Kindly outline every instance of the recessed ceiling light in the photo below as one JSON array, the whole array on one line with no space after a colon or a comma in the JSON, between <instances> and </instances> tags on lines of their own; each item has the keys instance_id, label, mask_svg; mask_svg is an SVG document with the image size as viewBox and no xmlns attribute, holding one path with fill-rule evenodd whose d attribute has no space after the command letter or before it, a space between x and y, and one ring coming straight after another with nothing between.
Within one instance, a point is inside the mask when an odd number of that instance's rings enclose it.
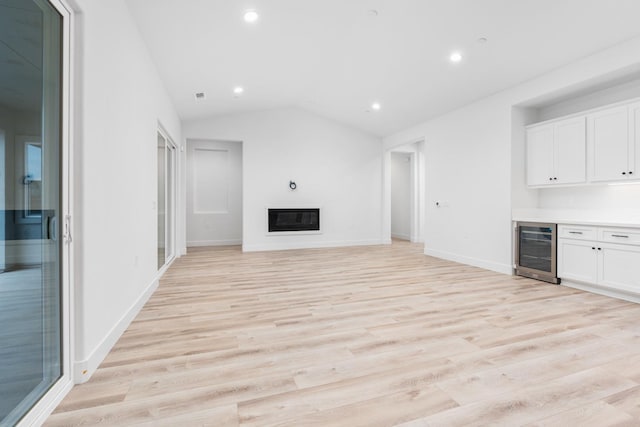
<instances>
[{"instance_id":1,"label":"recessed ceiling light","mask_svg":"<svg viewBox=\"0 0 640 427\"><path fill-rule=\"evenodd\" d=\"M202 100L206 97L204 92L198 92L194 94L196 95L195 96L196 100Z\"/></svg>"},{"instance_id":2,"label":"recessed ceiling light","mask_svg":"<svg viewBox=\"0 0 640 427\"><path fill-rule=\"evenodd\" d=\"M377 102L376 102L371 105L371 109L375 111L379 111L381 108L381 104Z\"/></svg>"},{"instance_id":3,"label":"recessed ceiling light","mask_svg":"<svg viewBox=\"0 0 640 427\"><path fill-rule=\"evenodd\" d=\"M376 17L380 14L379 13L378 11L374 9L369 9L367 13L369 17Z\"/></svg>"},{"instance_id":4,"label":"recessed ceiling light","mask_svg":"<svg viewBox=\"0 0 640 427\"><path fill-rule=\"evenodd\" d=\"M245 22L252 23L256 22L259 18L259 14L254 10L246 10L244 14L244 18Z\"/></svg>"},{"instance_id":5,"label":"recessed ceiling light","mask_svg":"<svg viewBox=\"0 0 640 427\"><path fill-rule=\"evenodd\" d=\"M244 92L244 88L239 86L233 89L233 93L237 96L239 96L243 94Z\"/></svg>"},{"instance_id":6,"label":"recessed ceiling light","mask_svg":"<svg viewBox=\"0 0 640 427\"><path fill-rule=\"evenodd\" d=\"M455 63L459 63L462 59L462 55L460 52L454 51L456 52L452 52L449 58L451 62Z\"/></svg>"},{"instance_id":7,"label":"recessed ceiling light","mask_svg":"<svg viewBox=\"0 0 640 427\"><path fill-rule=\"evenodd\" d=\"M487 43L488 39L485 37L481 37L477 39L477 42L481 44Z\"/></svg>"}]
</instances>

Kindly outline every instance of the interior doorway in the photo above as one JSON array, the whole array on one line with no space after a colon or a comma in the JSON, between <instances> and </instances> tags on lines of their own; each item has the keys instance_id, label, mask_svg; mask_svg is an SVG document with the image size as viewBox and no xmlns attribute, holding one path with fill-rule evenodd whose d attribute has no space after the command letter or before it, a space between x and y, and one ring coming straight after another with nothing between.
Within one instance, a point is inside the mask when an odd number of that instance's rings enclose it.
<instances>
[{"instance_id":1,"label":"interior doorway","mask_svg":"<svg viewBox=\"0 0 640 427\"><path fill-rule=\"evenodd\" d=\"M412 232L411 228L412 224L413 196L412 198L413 190L412 173L414 158L414 153L402 152L391 152L391 238L396 239L410 241Z\"/></svg>"},{"instance_id":2,"label":"interior doorway","mask_svg":"<svg viewBox=\"0 0 640 427\"><path fill-rule=\"evenodd\" d=\"M412 242L423 242L424 202L423 188L424 172L424 162L422 152L423 141L421 141L396 147L388 151L385 162L385 168L388 179L385 192L385 197L387 201L387 236L389 242L393 239L405 240Z\"/></svg>"},{"instance_id":3,"label":"interior doorway","mask_svg":"<svg viewBox=\"0 0 640 427\"><path fill-rule=\"evenodd\" d=\"M233 141L205 140L195 140L187 140L187 247L242 245L242 221L243 217L242 180L243 175L242 166L242 143Z\"/></svg>"}]
</instances>

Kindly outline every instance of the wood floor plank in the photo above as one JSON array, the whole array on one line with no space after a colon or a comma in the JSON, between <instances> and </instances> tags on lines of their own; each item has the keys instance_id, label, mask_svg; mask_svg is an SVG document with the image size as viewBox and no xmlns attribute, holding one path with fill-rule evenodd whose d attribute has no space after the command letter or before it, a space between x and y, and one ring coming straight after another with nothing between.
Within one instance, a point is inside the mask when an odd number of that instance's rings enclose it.
<instances>
[{"instance_id":1,"label":"wood floor plank","mask_svg":"<svg viewBox=\"0 0 640 427\"><path fill-rule=\"evenodd\" d=\"M584 406L588 403L596 405L599 400L610 395L631 389L635 386L636 382L617 376L612 376L602 368L594 368L565 376L552 381L522 390L516 393L504 393L497 396L494 394L481 401L447 410L431 416L402 424L402 427L410 427L432 425L456 425L465 426L494 425L515 426L531 423L545 418L545 414L562 412Z\"/></svg>"},{"instance_id":2,"label":"wood floor plank","mask_svg":"<svg viewBox=\"0 0 640 427\"><path fill-rule=\"evenodd\" d=\"M87 384L76 385L44 425L51 426L277 426L347 426L586 425L640 425L640 305L520 277L512 277L423 255L421 246L395 240L394 245L252 253L242 253L238 247L193 248L167 271L157 290Z\"/></svg>"},{"instance_id":3,"label":"wood floor plank","mask_svg":"<svg viewBox=\"0 0 640 427\"><path fill-rule=\"evenodd\" d=\"M581 407L575 408L530 424L528 427L541 427L568 426L572 425L581 426L616 427L637 427L639 422L627 413L621 411L606 403L601 401L597 401Z\"/></svg>"}]
</instances>

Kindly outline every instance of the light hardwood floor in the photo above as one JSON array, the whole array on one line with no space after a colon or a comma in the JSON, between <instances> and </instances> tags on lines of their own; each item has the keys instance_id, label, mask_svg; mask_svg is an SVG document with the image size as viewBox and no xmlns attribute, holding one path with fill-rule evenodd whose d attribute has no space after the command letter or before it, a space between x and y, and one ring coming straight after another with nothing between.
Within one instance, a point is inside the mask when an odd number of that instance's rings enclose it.
<instances>
[{"instance_id":1,"label":"light hardwood floor","mask_svg":"<svg viewBox=\"0 0 640 427\"><path fill-rule=\"evenodd\" d=\"M398 242L387 246L308 250L242 254L237 247L195 249L172 265L156 292L88 383L75 387L45 424L49 426L94 425L196 426L445 426L494 425L577 426L640 425L640 305L522 278L511 277L422 255L420 245Z\"/></svg>"}]
</instances>

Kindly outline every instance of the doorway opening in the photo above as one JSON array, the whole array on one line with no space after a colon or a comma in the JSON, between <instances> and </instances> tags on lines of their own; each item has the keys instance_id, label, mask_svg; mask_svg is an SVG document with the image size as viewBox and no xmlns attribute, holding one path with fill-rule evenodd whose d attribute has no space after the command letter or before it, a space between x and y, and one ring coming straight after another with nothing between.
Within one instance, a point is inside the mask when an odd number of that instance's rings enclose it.
<instances>
[{"instance_id":1,"label":"doorway opening","mask_svg":"<svg viewBox=\"0 0 640 427\"><path fill-rule=\"evenodd\" d=\"M412 177L413 164L415 160L414 153L406 152L391 152L391 235L392 239L411 241L412 229L412 214L414 201L412 196L414 188Z\"/></svg>"},{"instance_id":2,"label":"doorway opening","mask_svg":"<svg viewBox=\"0 0 640 427\"><path fill-rule=\"evenodd\" d=\"M243 173L242 142L194 139L187 141L187 204L186 233L187 247L242 245L243 231Z\"/></svg>"},{"instance_id":3,"label":"doorway opening","mask_svg":"<svg viewBox=\"0 0 640 427\"><path fill-rule=\"evenodd\" d=\"M393 148L388 153L386 160L386 168L389 178L386 194L388 202L388 241L399 240L414 242L423 242L422 232L423 228L423 205L422 184L423 176L422 141Z\"/></svg>"}]
</instances>

